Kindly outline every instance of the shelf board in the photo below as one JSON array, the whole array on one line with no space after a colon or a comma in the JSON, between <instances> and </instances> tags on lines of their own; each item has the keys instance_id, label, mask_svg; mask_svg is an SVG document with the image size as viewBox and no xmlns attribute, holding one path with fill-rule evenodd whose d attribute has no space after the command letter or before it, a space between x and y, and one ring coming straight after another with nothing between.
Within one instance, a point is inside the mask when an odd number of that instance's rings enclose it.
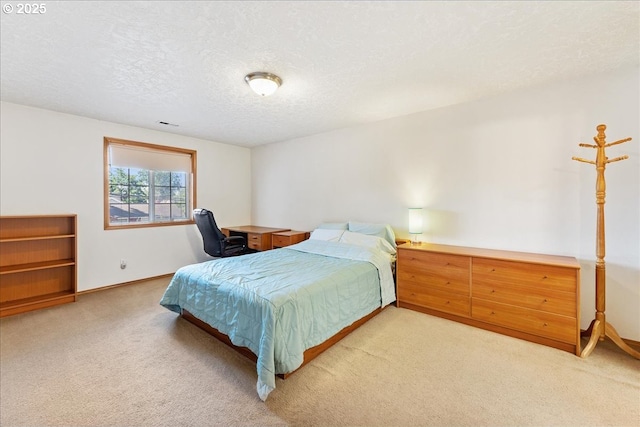
<instances>
[{"instance_id":1,"label":"shelf board","mask_svg":"<svg viewBox=\"0 0 640 427\"><path fill-rule=\"evenodd\" d=\"M54 301L71 297L75 297L76 293L73 291L62 291L49 294L30 297L17 300L13 300L0 303L0 309L3 310L15 308L25 306L31 305L35 303L42 303L46 304L47 302Z\"/></svg>"},{"instance_id":2,"label":"shelf board","mask_svg":"<svg viewBox=\"0 0 640 427\"><path fill-rule=\"evenodd\" d=\"M0 243L10 242L33 241L42 240L61 239L75 238L75 234L64 234L62 235L52 235L32 236L18 237L4 238L0 239Z\"/></svg>"},{"instance_id":3,"label":"shelf board","mask_svg":"<svg viewBox=\"0 0 640 427\"><path fill-rule=\"evenodd\" d=\"M31 263L5 266L0 268L0 275L5 274L10 274L30 271L46 269L62 267L75 265L75 261L72 259L63 259L61 260L57 260L42 262Z\"/></svg>"}]
</instances>

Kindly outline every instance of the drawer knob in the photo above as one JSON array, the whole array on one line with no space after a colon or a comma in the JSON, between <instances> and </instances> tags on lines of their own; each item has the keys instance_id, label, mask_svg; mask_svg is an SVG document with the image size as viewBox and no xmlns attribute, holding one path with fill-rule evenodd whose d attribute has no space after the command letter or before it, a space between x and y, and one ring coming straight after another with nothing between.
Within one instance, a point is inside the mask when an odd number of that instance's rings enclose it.
<instances>
[{"instance_id":1,"label":"drawer knob","mask_svg":"<svg viewBox=\"0 0 640 427\"><path fill-rule=\"evenodd\" d=\"M547 279L549 277L545 275L543 278L543 279Z\"/></svg>"},{"instance_id":2,"label":"drawer knob","mask_svg":"<svg viewBox=\"0 0 640 427\"><path fill-rule=\"evenodd\" d=\"M547 323L544 323L543 326L546 327L547 325Z\"/></svg>"},{"instance_id":3,"label":"drawer knob","mask_svg":"<svg viewBox=\"0 0 640 427\"><path fill-rule=\"evenodd\" d=\"M495 289L494 291L492 288L491 293L495 293Z\"/></svg>"},{"instance_id":4,"label":"drawer knob","mask_svg":"<svg viewBox=\"0 0 640 427\"><path fill-rule=\"evenodd\" d=\"M495 312L493 311L491 311L491 315L495 315Z\"/></svg>"},{"instance_id":5,"label":"drawer knob","mask_svg":"<svg viewBox=\"0 0 640 427\"><path fill-rule=\"evenodd\" d=\"M544 298L543 303L547 303L547 299L545 299Z\"/></svg>"},{"instance_id":6,"label":"drawer knob","mask_svg":"<svg viewBox=\"0 0 640 427\"><path fill-rule=\"evenodd\" d=\"M492 267L491 272L494 272L495 270L495 268L493 268Z\"/></svg>"}]
</instances>

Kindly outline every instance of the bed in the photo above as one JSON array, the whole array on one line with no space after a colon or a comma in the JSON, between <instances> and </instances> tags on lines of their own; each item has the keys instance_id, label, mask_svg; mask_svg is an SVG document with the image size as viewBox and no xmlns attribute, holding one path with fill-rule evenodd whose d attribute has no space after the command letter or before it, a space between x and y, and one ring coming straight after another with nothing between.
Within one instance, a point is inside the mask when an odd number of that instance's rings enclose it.
<instances>
[{"instance_id":1,"label":"bed","mask_svg":"<svg viewBox=\"0 0 640 427\"><path fill-rule=\"evenodd\" d=\"M170 282L160 302L164 306L237 348L245 350L246 355L255 360L258 377L256 389L260 398L264 401L276 385L275 376L290 374L334 342L367 320L396 299L391 265L395 259L395 240L390 226L350 222L342 224L323 224L311 233L310 239L288 247L229 258L217 259L180 268Z\"/></svg>"}]
</instances>

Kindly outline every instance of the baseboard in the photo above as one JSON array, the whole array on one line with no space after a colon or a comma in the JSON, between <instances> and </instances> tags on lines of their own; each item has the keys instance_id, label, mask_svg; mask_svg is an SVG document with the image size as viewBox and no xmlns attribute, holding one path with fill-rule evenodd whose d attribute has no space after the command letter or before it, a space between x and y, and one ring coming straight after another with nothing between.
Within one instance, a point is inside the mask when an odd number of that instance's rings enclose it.
<instances>
[{"instance_id":1,"label":"baseboard","mask_svg":"<svg viewBox=\"0 0 640 427\"><path fill-rule=\"evenodd\" d=\"M134 285L148 282L154 280L168 278L172 277L175 273L170 273L162 275L147 278L111 285L106 286L82 291L78 291L77 294L79 296L96 292L107 290L124 286Z\"/></svg>"},{"instance_id":2,"label":"baseboard","mask_svg":"<svg viewBox=\"0 0 640 427\"><path fill-rule=\"evenodd\" d=\"M624 339L623 337L623 341L628 345L633 348L634 348L638 351L640 351L640 342L628 339Z\"/></svg>"}]
</instances>

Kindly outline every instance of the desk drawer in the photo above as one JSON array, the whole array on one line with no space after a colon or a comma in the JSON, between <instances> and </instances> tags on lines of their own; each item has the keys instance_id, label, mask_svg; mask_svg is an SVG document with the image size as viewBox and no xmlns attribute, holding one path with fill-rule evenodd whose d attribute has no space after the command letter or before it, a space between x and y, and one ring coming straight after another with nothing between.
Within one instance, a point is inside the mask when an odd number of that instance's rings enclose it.
<instances>
[{"instance_id":1,"label":"desk drawer","mask_svg":"<svg viewBox=\"0 0 640 427\"><path fill-rule=\"evenodd\" d=\"M257 233L247 233L247 246L252 249L260 251L270 249L270 245L265 244L266 237L271 237L268 235Z\"/></svg>"},{"instance_id":2,"label":"desk drawer","mask_svg":"<svg viewBox=\"0 0 640 427\"><path fill-rule=\"evenodd\" d=\"M291 244L291 236L273 235L272 238L272 244L273 248L280 248L288 246Z\"/></svg>"}]
</instances>

